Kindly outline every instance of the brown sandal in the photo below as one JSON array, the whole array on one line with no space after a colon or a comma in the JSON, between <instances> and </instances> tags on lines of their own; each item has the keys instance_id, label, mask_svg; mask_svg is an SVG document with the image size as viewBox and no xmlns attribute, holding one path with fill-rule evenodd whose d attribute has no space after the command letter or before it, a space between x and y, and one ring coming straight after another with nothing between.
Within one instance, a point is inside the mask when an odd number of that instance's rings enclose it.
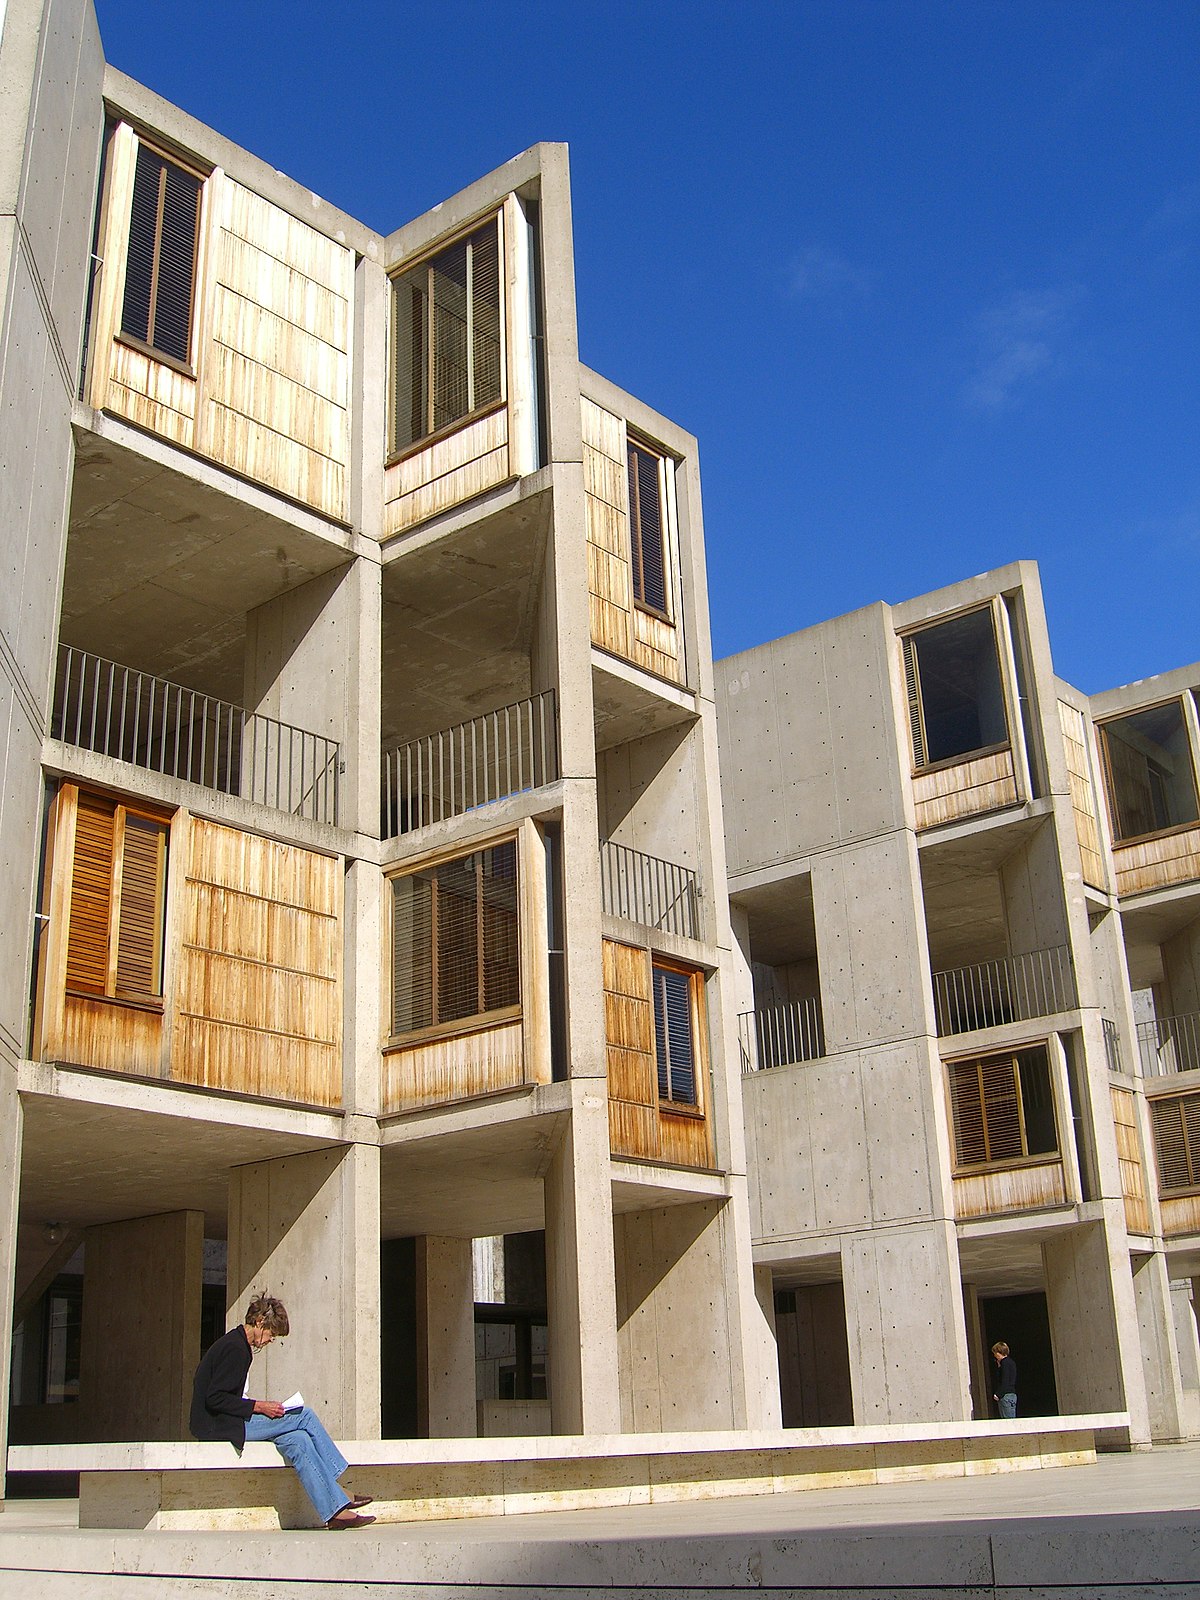
<instances>
[{"instance_id":1,"label":"brown sandal","mask_svg":"<svg viewBox=\"0 0 1200 1600\"><path fill-rule=\"evenodd\" d=\"M376 1518L370 1515L360 1515L349 1507L345 1507L333 1516L326 1524L326 1528L333 1531L361 1528L374 1523Z\"/></svg>"}]
</instances>

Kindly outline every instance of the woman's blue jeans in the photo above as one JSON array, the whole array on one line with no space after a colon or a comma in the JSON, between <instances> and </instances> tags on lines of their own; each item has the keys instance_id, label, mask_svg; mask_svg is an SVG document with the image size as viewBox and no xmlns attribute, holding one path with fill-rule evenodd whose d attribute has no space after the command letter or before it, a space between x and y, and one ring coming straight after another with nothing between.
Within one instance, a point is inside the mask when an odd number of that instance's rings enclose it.
<instances>
[{"instance_id":1,"label":"woman's blue jeans","mask_svg":"<svg viewBox=\"0 0 1200 1600\"><path fill-rule=\"evenodd\" d=\"M337 1481L349 1465L314 1412L305 1406L276 1420L257 1413L247 1419L245 1434L247 1441L273 1441L279 1452L294 1468L320 1520L324 1523L350 1502L350 1497Z\"/></svg>"}]
</instances>

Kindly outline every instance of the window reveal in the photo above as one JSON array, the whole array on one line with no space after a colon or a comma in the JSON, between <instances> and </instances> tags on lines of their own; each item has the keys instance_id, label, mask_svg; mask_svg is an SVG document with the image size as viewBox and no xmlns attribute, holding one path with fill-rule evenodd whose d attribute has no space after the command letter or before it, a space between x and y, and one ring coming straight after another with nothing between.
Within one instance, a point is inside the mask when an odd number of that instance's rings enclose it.
<instances>
[{"instance_id":1,"label":"window reveal","mask_svg":"<svg viewBox=\"0 0 1200 1600\"><path fill-rule=\"evenodd\" d=\"M696 974L653 963L652 970L654 1023L658 1090L660 1100L688 1106L697 1106L697 1053L693 1025L692 991Z\"/></svg>"},{"instance_id":2,"label":"window reveal","mask_svg":"<svg viewBox=\"0 0 1200 1600\"><path fill-rule=\"evenodd\" d=\"M962 757L1007 744L1009 737L992 611L986 607L903 637L903 653L914 764L918 768Z\"/></svg>"},{"instance_id":3,"label":"window reveal","mask_svg":"<svg viewBox=\"0 0 1200 1600\"><path fill-rule=\"evenodd\" d=\"M667 615L667 599L665 534L666 530L661 477L665 459L630 438L627 445L630 544L634 598L643 607Z\"/></svg>"},{"instance_id":4,"label":"window reveal","mask_svg":"<svg viewBox=\"0 0 1200 1600\"><path fill-rule=\"evenodd\" d=\"M121 326L121 333L185 365L189 360L201 186L201 178L140 143L137 150Z\"/></svg>"},{"instance_id":5,"label":"window reveal","mask_svg":"<svg viewBox=\"0 0 1200 1600\"><path fill-rule=\"evenodd\" d=\"M1032 1156L1057 1153L1058 1147L1047 1053L1043 1046L1025 1050L953 1063L948 1067L955 1146L955 1164L960 1167L1018 1162Z\"/></svg>"},{"instance_id":6,"label":"window reveal","mask_svg":"<svg viewBox=\"0 0 1200 1600\"><path fill-rule=\"evenodd\" d=\"M510 841L440 865L393 879L393 984L392 1035L397 1036L504 1011L520 1003L516 841Z\"/></svg>"},{"instance_id":7,"label":"window reveal","mask_svg":"<svg viewBox=\"0 0 1200 1600\"><path fill-rule=\"evenodd\" d=\"M1196 782L1182 702L1177 699L1101 723L1100 727L1115 838L1121 841L1196 822L1199 817Z\"/></svg>"},{"instance_id":8,"label":"window reveal","mask_svg":"<svg viewBox=\"0 0 1200 1600\"><path fill-rule=\"evenodd\" d=\"M397 452L494 404L503 398L503 383L499 215L428 260L393 279L393 449Z\"/></svg>"},{"instance_id":9,"label":"window reveal","mask_svg":"<svg viewBox=\"0 0 1200 1600\"><path fill-rule=\"evenodd\" d=\"M105 796L78 794L68 933L66 985L69 992L130 999L161 999L168 828L166 820L136 812Z\"/></svg>"}]
</instances>

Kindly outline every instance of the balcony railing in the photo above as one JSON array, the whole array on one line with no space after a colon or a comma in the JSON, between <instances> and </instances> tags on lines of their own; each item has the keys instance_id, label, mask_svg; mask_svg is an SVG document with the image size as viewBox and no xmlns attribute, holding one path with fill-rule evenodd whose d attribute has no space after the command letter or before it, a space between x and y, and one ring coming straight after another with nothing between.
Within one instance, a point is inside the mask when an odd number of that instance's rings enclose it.
<instances>
[{"instance_id":1,"label":"balcony railing","mask_svg":"<svg viewBox=\"0 0 1200 1600\"><path fill-rule=\"evenodd\" d=\"M603 909L606 914L692 939L698 938L698 879L691 869L644 853L611 841L602 841L600 858Z\"/></svg>"},{"instance_id":2,"label":"balcony railing","mask_svg":"<svg viewBox=\"0 0 1200 1600\"><path fill-rule=\"evenodd\" d=\"M1110 1072L1121 1074L1124 1070L1120 1034L1117 1024L1108 1018L1101 1018L1107 1065Z\"/></svg>"},{"instance_id":3,"label":"balcony railing","mask_svg":"<svg viewBox=\"0 0 1200 1600\"><path fill-rule=\"evenodd\" d=\"M73 746L219 792L236 795L283 812L328 824L337 823L340 747L337 742L70 647L60 646L50 735Z\"/></svg>"},{"instance_id":4,"label":"balcony railing","mask_svg":"<svg viewBox=\"0 0 1200 1600\"><path fill-rule=\"evenodd\" d=\"M385 752L382 765L383 837L391 838L470 811L512 795L541 788L559 778L559 745L555 695L549 690Z\"/></svg>"},{"instance_id":5,"label":"balcony railing","mask_svg":"<svg viewBox=\"0 0 1200 1600\"><path fill-rule=\"evenodd\" d=\"M938 1036L968 1032L1014 1022L1022 1022L1076 1008L1077 998L1075 979L1068 946L1060 946L932 974Z\"/></svg>"},{"instance_id":6,"label":"balcony railing","mask_svg":"<svg viewBox=\"0 0 1200 1600\"><path fill-rule=\"evenodd\" d=\"M821 1059L825 1052L823 1024L819 1000L816 996L740 1014L738 1020L742 1074Z\"/></svg>"},{"instance_id":7,"label":"balcony railing","mask_svg":"<svg viewBox=\"0 0 1200 1600\"><path fill-rule=\"evenodd\" d=\"M1138 1045L1143 1074L1147 1076L1173 1073L1200 1069L1200 1013L1191 1013L1156 1019L1137 1026Z\"/></svg>"}]
</instances>

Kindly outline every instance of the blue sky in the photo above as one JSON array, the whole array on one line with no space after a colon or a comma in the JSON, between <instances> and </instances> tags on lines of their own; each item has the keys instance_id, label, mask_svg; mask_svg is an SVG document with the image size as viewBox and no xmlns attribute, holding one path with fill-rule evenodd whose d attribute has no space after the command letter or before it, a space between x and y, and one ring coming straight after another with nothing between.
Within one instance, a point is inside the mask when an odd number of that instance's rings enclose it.
<instances>
[{"instance_id":1,"label":"blue sky","mask_svg":"<svg viewBox=\"0 0 1200 1600\"><path fill-rule=\"evenodd\" d=\"M437 5L97 0L107 59L373 227L387 232L541 138L571 144L580 343L583 360L697 433L701 446L714 650L721 656L879 599L899 601L1021 556L1040 561L1057 671L1090 692L1200 658L1200 281L1200 9L1190 0L811 0L667 5L443 0Z\"/></svg>"}]
</instances>

